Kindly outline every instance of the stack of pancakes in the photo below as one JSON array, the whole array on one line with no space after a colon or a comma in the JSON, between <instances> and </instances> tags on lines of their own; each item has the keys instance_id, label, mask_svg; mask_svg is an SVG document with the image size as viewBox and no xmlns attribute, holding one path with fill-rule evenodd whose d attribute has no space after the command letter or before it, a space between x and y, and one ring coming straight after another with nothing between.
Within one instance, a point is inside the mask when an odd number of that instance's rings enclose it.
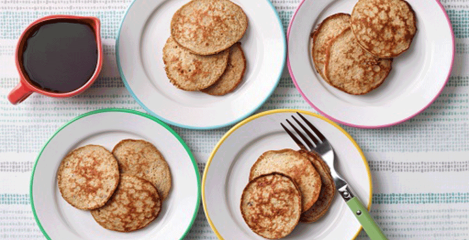
<instances>
[{"instance_id":1,"label":"stack of pancakes","mask_svg":"<svg viewBox=\"0 0 469 240\"><path fill-rule=\"evenodd\" d=\"M359 0L353 10L351 15L343 13L335 14L326 18L312 34L312 56L316 70L326 82L338 89L353 95L363 95L380 86L391 71L393 59L408 50L416 32L416 16L410 5L405 0Z\"/></svg>"},{"instance_id":2,"label":"stack of pancakes","mask_svg":"<svg viewBox=\"0 0 469 240\"><path fill-rule=\"evenodd\" d=\"M168 196L171 186L171 174L168 164L155 146L148 142L141 140L133 140L127 139L120 142L116 145L111 153L102 146L94 145L88 145L71 151L61 162L57 175L58 187L63 198L74 207L84 210L91 210L91 214L98 224L107 229L122 232L131 232L145 227L157 218L161 210L163 200Z\"/></svg>"},{"instance_id":3,"label":"stack of pancakes","mask_svg":"<svg viewBox=\"0 0 469 240\"><path fill-rule=\"evenodd\" d=\"M180 89L188 91L200 91L212 95L224 95L233 91L239 85L243 78L246 67L246 62L241 45L238 41L243 37L248 25L248 20L243 10L237 5L228 0L193 0L180 8L174 15L171 22L171 34L163 49L163 58L166 73L171 83Z\"/></svg>"},{"instance_id":4,"label":"stack of pancakes","mask_svg":"<svg viewBox=\"0 0 469 240\"><path fill-rule=\"evenodd\" d=\"M299 222L314 222L323 217L331 205L335 192L335 187L328 165L315 153L302 150L283 149L275 151L268 151L262 154L251 168L249 182L243 192L241 199L241 212L246 224L257 234L268 239L276 239L284 237L291 233Z\"/></svg>"}]
</instances>

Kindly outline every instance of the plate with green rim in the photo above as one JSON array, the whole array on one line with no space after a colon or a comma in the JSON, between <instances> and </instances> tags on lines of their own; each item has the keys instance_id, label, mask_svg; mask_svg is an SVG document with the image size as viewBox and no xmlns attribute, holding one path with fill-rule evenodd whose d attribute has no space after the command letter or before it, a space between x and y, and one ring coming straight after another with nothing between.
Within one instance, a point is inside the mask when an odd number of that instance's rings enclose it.
<instances>
[{"instance_id":1,"label":"plate with green rim","mask_svg":"<svg viewBox=\"0 0 469 240\"><path fill-rule=\"evenodd\" d=\"M55 132L42 149L39 154L32 172L30 187L30 198L33 212L37 223L46 238L51 239L65 239L69 240L90 239L183 239L190 229L196 217L200 202L200 178L196 162L188 147L177 133L157 118L134 110L118 109L103 109L84 114L72 120ZM157 147L166 160L170 168L172 177L172 188L167 198L163 202L163 207L157 219L144 228L135 232L125 233L112 231L105 229L95 222L90 212L74 208L63 199L59 191L56 178L57 170L63 157L70 151L78 147L90 144L101 145L110 150L122 139L142 139L150 142Z\"/></svg>"}]
</instances>

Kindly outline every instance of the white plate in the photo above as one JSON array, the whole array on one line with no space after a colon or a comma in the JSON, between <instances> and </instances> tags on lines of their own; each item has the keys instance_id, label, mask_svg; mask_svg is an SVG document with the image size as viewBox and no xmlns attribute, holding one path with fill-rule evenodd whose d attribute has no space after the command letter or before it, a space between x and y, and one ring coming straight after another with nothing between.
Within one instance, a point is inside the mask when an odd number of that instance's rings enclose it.
<instances>
[{"instance_id":1,"label":"white plate","mask_svg":"<svg viewBox=\"0 0 469 240\"><path fill-rule=\"evenodd\" d=\"M213 151L206 166L202 182L202 198L206 216L213 230L220 239L264 239L251 231L243 219L240 210L240 200L243 190L247 184L251 167L262 153L269 150L275 150L287 148L299 149L284 131L279 124L292 116L296 111L300 112L319 129L334 147L337 157L337 169L349 183L355 193L369 209L371 205L372 188L371 181L371 175L366 160L357 144L344 130L334 123L319 115L309 112L297 110L274 110L261 113L251 117L236 125L222 138ZM284 239L352 239L360 232L361 226L343 200L337 194L327 214L317 222L312 224L300 223L292 233Z\"/></svg>"},{"instance_id":2,"label":"white plate","mask_svg":"<svg viewBox=\"0 0 469 240\"><path fill-rule=\"evenodd\" d=\"M301 3L291 21L288 32L288 66L293 80L297 88L311 106L334 121L354 127L369 128L385 127L397 124L407 120L421 112L435 100L444 87L452 69L454 56L454 37L449 19L439 0L427 1L423 5L421 0L407 0L413 8L417 18L417 32L410 48L406 53L394 59L391 73L382 85L368 94L361 96L349 95L327 84L314 69L311 53L310 34L322 20L331 15L339 12L350 13L358 0L326 0L322 1L306 0Z\"/></svg>"},{"instance_id":3,"label":"white plate","mask_svg":"<svg viewBox=\"0 0 469 240\"><path fill-rule=\"evenodd\" d=\"M187 234L195 219L199 205L199 195L200 183L197 165L189 149L179 136L166 125L154 117L133 110L105 109L87 113L71 121L57 131L46 144L38 156L32 175L30 190L32 209L41 230L48 239L64 239L68 240L89 239L103 240L108 239L181 239ZM70 151L78 147L89 144L96 144L101 145L110 150L121 140L126 138L143 139L150 142L156 146L165 158L170 168L172 176L172 188L168 197L163 203L163 208L157 219L145 228L131 233L121 233L105 229L95 222L90 212L77 209L71 206L62 198L57 186L56 173L62 159Z\"/></svg>"},{"instance_id":4,"label":"white plate","mask_svg":"<svg viewBox=\"0 0 469 240\"><path fill-rule=\"evenodd\" d=\"M199 129L213 129L233 124L251 114L261 106L271 94L277 85L284 67L286 54L286 43L283 28L276 11L269 0L232 0L237 4L241 6L248 17L249 25L245 35L241 40L247 63L247 67L243 81L234 92L223 96L212 96L204 93L183 91L178 89L170 83L166 75L162 58L162 50L167 39L170 35L170 22L174 13L189 0L135 0L129 8L122 22L116 43L117 62L121 76L127 88L139 104L148 112L173 125L186 128Z\"/></svg>"}]
</instances>

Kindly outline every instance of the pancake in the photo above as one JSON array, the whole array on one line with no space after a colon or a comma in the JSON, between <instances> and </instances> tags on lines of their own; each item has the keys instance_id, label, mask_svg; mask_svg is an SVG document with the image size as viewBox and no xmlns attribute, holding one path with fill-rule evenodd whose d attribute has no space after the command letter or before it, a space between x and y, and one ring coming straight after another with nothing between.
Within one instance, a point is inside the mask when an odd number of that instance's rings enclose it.
<instances>
[{"instance_id":1,"label":"pancake","mask_svg":"<svg viewBox=\"0 0 469 240\"><path fill-rule=\"evenodd\" d=\"M274 239L282 238L290 234L299 222L302 207L301 200L301 192L292 179L285 175L277 173L272 173L259 176L248 183L243 192L241 199L241 212L244 219L248 226L257 234L265 238Z\"/></svg>"},{"instance_id":2,"label":"pancake","mask_svg":"<svg viewBox=\"0 0 469 240\"><path fill-rule=\"evenodd\" d=\"M380 86L385 80L392 68L392 59L380 59L367 52L360 47L349 28L332 40L329 48L326 54L326 66L325 64L326 77L331 85L347 93L355 95L362 95L367 93Z\"/></svg>"},{"instance_id":3,"label":"pancake","mask_svg":"<svg viewBox=\"0 0 469 240\"><path fill-rule=\"evenodd\" d=\"M307 152L303 150L298 151L306 157L311 161L321 177L322 185L318 200L317 200L313 206L301 215L300 221L305 222L314 222L316 221L326 214L335 196L336 188L328 166L321 158L320 156L315 153L311 152Z\"/></svg>"},{"instance_id":4,"label":"pancake","mask_svg":"<svg viewBox=\"0 0 469 240\"><path fill-rule=\"evenodd\" d=\"M343 13L337 13L326 18L312 34L313 42L312 53L314 64L316 70L326 82L327 80L324 73L324 69L326 58L326 53L331 41L339 34L350 26L350 15Z\"/></svg>"},{"instance_id":5,"label":"pancake","mask_svg":"<svg viewBox=\"0 0 469 240\"><path fill-rule=\"evenodd\" d=\"M122 174L119 186L115 193L110 200L104 207L91 211L91 213L96 222L106 229L122 232L131 232L145 227L155 219L159 214L161 210L162 202L155 187L150 182L138 177L126 174Z\"/></svg>"},{"instance_id":6,"label":"pancake","mask_svg":"<svg viewBox=\"0 0 469 240\"><path fill-rule=\"evenodd\" d=\"M292 178L295 183L299 186L302 196L302 210L303 212L309 209L318 199L321 187L321 178L316 170L309 160L296 151L289 149L283 149L285 150L272 151L268 151L262 154L251 168L249 180L252 180L258 176L274 172L278 172L286 175Z\"/></svg>"},{"instance_id":7,"label":"pancake","mask_svg":"<svg viewBox=\"0 0 469 240\"><path fill-rule=\"evenodd\" d=\"M130 174L142 178L151 182L156 187L161 198L163 201L167 197L171 188L171 173L168 165L164 158L155 146L148 142L143 140L137 140L127 139L119 142L113 149L113 153L116 158L120 168L120 172L124 174Z\"/></svg>"},{"instance_id":8,"label":"pancake","mask_svg":"<svg viewBox=\"0 0 469 240\"><path fill-rule=\"evenodd\" d=\"M171 35L177 43L195 54L202 55L210 55L218 53L227 49L237 42L243 37L248 25L248 19L244 12L239 6L228 0L193 0L181 7L173 16L171 23Z\"/></svg>"},{"instance_id":9,"label":"pancake","mask_svg":"<svg viewBox=\"0 0 469 240\"><path fill-rule=\"evenodd\" d=\"M165 65L165 71L171 83L180 89L188 91L195 91L204 89L215 83L222 75L224 73L228 63L229 54L229 50L223 51L218 54L207 56L202 56L196 55L181 47L170 37L167 41L163 49L163 61Z\"/></svg>"},{"instance_id":10,"label":"pancake","mask_svg":"<svg viewBox=\"0 0 469 240\"><path fill-rule=\"evenodd\" d=\"M223 75L211 86L201 91L211 95L219 96L224 95L231 92L235 90L237 86L241 83L245 72L246 66L246 60L243 51L241 47L241 43L238 42L230 48L230 53L227 67Z\"/></svg>"},{"instance_id":11,"label":"pancake","mask_svg":"<svg viewBox=\"0 0 469 240\"><path fill-rule=\"evenodd\" d=\"M118 185L120 176L119 173L118 163L112 154L102 146L92 145L88 145L76 149L72 151L62 160L57 173L58 188L63 198L71 205L79 209L86 210L90 210L98 208L104 205L111 197Z\"/></svg>"},{"instance_id":12,"label":"pancake","mask_svg":"<svg viewBox=\"0 0 469 240\"><path fill-rule=\"evenodd\" d=\"M391 58L396 57L408 50L417 30L416 23L416 16L411 6L406 1L400 0L360 0L355 6L351 15L351 25L352 31L358 42L365 50L378 57L383 58Z\"/></svg>"}]
</instances>

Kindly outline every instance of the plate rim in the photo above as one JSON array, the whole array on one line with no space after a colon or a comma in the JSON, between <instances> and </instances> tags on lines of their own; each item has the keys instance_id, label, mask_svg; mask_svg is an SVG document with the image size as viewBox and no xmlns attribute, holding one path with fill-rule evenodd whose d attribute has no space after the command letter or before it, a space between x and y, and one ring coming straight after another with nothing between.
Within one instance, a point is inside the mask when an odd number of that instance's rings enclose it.
<instances>
[{"instance_id":1,"label":"plate rim","mask_svg":"<svg viewBox=\"0 0 469 240\"><path fill-rule=\"evenodd\" d=\"M373 189L373 185L371 172L367 161L365 156L361 149L356 142L344 129L334 122L327 118L318 114L309 111L297 109L276 109L262 112L245 119L237 124L227 131L215 146L210 155L207 161L204 171L202 179L201 196L203 205L203 209L207 220L212 230L215 234L220 240L224 240L224 239L215 227L208 213L206 204L205 189L206 180L208 173L209 168L212 161L219 148L230 135L244 125L258 118L273 114L280 113L293 113L297 112L315 117L325 121L335 127L343 133L352 143L358 151L361 156L366 168L368 175L368 180L370 183L370 188L369 203L367 207L368 211L371 209L372 201ZM359 229L352 239L356 238L362 229L362 226L360 225Z\"/></svg>"},{"instance_id":2,"label":"plate rim","mask_svg":"<svg viewBox=\"0 0 469 240\"><path fill-rule=\"evenodd\" d=\"M182 124L168 120L156 114L143 104L132 90L129 85L123 72L120 61L119 45L122 27L127 15L134 3L142 0L133 0L132 2L126 10L120 24L117 34L116 43L115 42L116 61L117 65L120 76L126 88L135 101L148 113L171 125L187 129L198 130L208 130L217 129L233 125L237 123L245 118L250 116L258 110L271 96L274 92L278 85L281 79L287 60L287 39L283 25L278 12L273 4L270 0L266 0L275 14L280 28L282 39L283 50L281 67L276 81L273 87L270 91L266 96L264 100L259 103L259 105L254 108L250 111L232 121L223 124L203 127L190 125Z\"/></svg>"},{"instance_id":3,"label":"plate rim","mask_svg":"<svg viewBox=\"0 0 469 240\"><path fill-rule=\"evenodd\" d=\"M190 223L180 239L182 239L188 234L192 227L196 219L199 210L201 198L201 183L200 174L198 168L197 163L192 153L187 145L184 141L173 129L163 122L157 118L148 114L135 110L130 109L110 108L106 108L104 109L100 109L84 113L72 119L55 131L52 135L46 142L40 151L37 157L32 170L29 187L29 197L34 218L39 228L43 234L46 239L52 240L44 229L37 215L34 203L33 196L33 184L36 167L41 156L43 152L53 138L61 131L69 125L85 117L97 114L103 113L114 112L127 113L137 115L151 120L160 125L170 132L180 143L184 148L188 154L190 158L196 173L197 183L197 201L195 209Z\"/></svg>"},{"instance_id":4,"label":"plate rim","mask_svg":"<svg viewBox=\"0 0 469 240\"><path fill-rule=\"evenodd\" d=\"M320 113L330 119L338 123L353 127L367 129L376 129L390 127L407 121L416 116L422 112L430 106L439 96L442 92L450 78L454 64L455 50L455 37L451 22L447 13L444 7L439 0L435 0L438 5L441 9L443 13L446 18L448 25L450 29L452 41L452 54L450 66L446 79L440 90L438 92L429 103L419 110L409 116L397 121L380 125L366 125L354 124L343 121L330 116L317 107L308 99L299 86L295 78L291 67L289 58L291 57L287 53L287 66L289 73L296 88L301 95L304 100L312 107ZM289 42L290 31L299 10L307 0L302 0L296 9L289 23L286 36L287 40L287 47Z\"/></svg>"}]
</instances>

